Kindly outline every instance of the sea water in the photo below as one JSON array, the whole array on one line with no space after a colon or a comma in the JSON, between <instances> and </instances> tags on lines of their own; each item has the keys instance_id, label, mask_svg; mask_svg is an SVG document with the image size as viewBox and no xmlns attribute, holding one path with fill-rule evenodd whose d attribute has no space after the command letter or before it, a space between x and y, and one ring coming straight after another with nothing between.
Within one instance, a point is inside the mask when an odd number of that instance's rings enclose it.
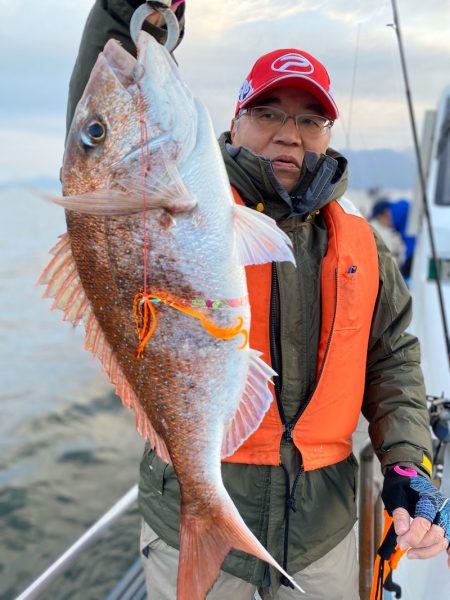
<instances>
[{"instance_id":1,"label":"sea water","mask_svg":"<svg viewBox=\"0 0 450 600\"><path fill-rule=\"evenodd\" d=\"M0 599L13 599L54 561L138 480L138 466L144 443L135 431L133 415L122 406L96 359L82 349L83 329L62 321L62 311L49 312L51 301L42 299L43 287L36 288L35 283L50 258L48 251L66 229L63 209L43 200L36 189L11 185L0 188L0 547ZM98 599L105 597L126 569L138 555L139 518L136 507L78 559L65 575L61 575L40 598L65 599L73 598Z\"/></svg>"}]
</instances>

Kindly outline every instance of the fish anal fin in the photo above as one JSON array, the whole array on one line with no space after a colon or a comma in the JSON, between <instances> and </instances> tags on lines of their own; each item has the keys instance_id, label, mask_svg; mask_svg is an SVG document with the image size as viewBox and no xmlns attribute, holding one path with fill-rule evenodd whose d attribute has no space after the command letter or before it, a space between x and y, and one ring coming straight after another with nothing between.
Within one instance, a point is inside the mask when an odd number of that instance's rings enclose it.
<instances>
[{"instance_id":1,"label":"fish anal fin","mask_svg":"<svg viewBox=\"0 0 450 600\"><path fill-rule=\"evenodd\" d=\"M272 565L290 580L299 591L304 592L281 567L248 528L227 493L224 489L217 501L216 506L212 506L198 514L189 514L189 510L182 502L180 517L180 555L178 571L177 594L177 600L204 600L220 573L220 568L225 557L231 548L235 548L251 554Z\"/></svg>"},{"instance_id":2,"label":"fish anal fin","mask_svg":"<svg viewBox=\"0 0 450 600\"><path fill-rule=\"evenodd\" d=\"M242 397L233 419L228 426L224 433L221 454L223 458L232 455L237 448L255 431L261 422L270 405L273 400L273 396L269 384L272 377L277 374L261 359L261 353L254 350L250 350L249 366L246 383Z\"/></svg>"},{"instance_id":3,"label":"fish anal fin","mask_svg":"<svg viewBox=\"0 0 450 600\"><path fill-rule=\"evenodd\" d=\"M155 430L127 379L96 318L88 298L85 293L71 249L69 235L64 233L59 243L50 251L54 256L39 278L38 283L47 285L44 296L54 298L52 309L58 308L63 311L63 319L71 321L75 326L79 321L84 320L86 334L84 348L99 358L103 368L108 375L110 381L115 387L116 392L126 407L131 409L135 412L137 430L143 437L148 439L151 447L155 449L159 457L166 462L171 464L171 459L165 443Z\"/></svg>"},{"instance_id":4,"label":"fish anal fin","mask_svg":"<svg viewBox=\"0 0 450 600\"><path fill-rule=\"evenodd\" d=\"M295 266L295 260L291 250L292 243L287 235L279 228L274 220L266 215L248 207L235 204L233 208L234 210L234 222L235 246L240 263L244 265L261 264L271 262L280 262L287 261L292 262Z\"/></svg>"}]
</instances>

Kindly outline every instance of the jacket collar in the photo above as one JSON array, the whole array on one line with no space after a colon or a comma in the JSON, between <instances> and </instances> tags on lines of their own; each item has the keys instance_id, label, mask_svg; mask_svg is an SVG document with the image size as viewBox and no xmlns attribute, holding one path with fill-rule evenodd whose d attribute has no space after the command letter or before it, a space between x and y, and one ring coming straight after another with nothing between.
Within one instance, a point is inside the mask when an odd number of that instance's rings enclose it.
<instances>
[{"instance_id":1,"label":"jacket collar","mask_svg":"<svg viewBox=\"0 0 450 600\"><path fill-rule=\"evenodd\" d=\"M219 143L231 183L237 189L244 200L251 206L255 206L259 203L263 203L268 213L275 218L285 218L290 216L307 215L321 208L330 201L343 195L347 186L348 176L346 159L336 151L328 149L326 155L307 152L303 162L298 184L290 195L275 176L270 160L262 157L245 147L232 146L229 132L224 132L219 139Z\"/></svg>"}]
</instances>

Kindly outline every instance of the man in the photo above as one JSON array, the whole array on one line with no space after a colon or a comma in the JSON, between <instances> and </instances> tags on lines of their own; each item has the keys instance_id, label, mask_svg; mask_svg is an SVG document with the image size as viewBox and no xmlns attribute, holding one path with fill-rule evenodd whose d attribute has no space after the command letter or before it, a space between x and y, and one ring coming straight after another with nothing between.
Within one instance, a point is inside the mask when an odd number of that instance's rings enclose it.
<instances>
[{"instance_id":1,"label":"man","mask_svg":"<svg viewBox=\"0 0 450 600\"><path fill-rule=\"evenodd\" d=\"M357 463L351 451L351 438L361 408L368 420L371 438L387 479L383 499L394 516L400 543L414 547L409 556L423 558L446 549L449 532L439 510L446 502L429 483L431 445L417 340L404 332L410 320L411 299L390 252L348 201L342 199L347 183L347 161L329 146L332 125L338 114L325 67L310 54L296 49L276 50L258 59L242 86L230 130L218 140L236 199L274 218L291 239L298 267L284 263L246 269L252 310L252 346L261 350L277 372L274 402L259 429L222 465L223 480L238 509L251 530L306 591L308 599L353 600L359 597L355 536ZM179 487L173 469L147 447L141 464L140 507L144 519L141 544L150 600L175 599L178 550ZM216 600L251 600L257 588L262 598L290 599L304 597L290 588L278 574L254 557L232 550L223 562L221 574L207 597ZM88 22L71 84L69 120L99 50L111 35L125 40L132 7L124 0L97 1ZM411 525L407 507L413 512L426 493L435 502L438 520L431 526L434 516L415 518ZM423 489L413 489L412 478L392 470L397 464L417 470Z\"/></svg>"}]
</instances>

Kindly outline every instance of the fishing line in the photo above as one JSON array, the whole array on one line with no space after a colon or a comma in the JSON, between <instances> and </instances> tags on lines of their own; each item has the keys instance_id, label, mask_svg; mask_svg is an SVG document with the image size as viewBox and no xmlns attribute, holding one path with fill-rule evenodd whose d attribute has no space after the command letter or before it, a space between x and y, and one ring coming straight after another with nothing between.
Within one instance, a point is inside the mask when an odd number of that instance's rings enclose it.
<instances>
[{"instance_id":1,"label":"fishing line","mask_svg":"<svg viewBox=\"0 0 450 600\"><path fill-rule=\"evenodd\" d=\"M136 358L142 358L145 347L155 330L157 321L155 308L147 292L148 260L147 208L147 192L145 184L150 165L150 153L148 129L145 108L145 101L143 91L140 83L137 83L138 93L137 99L140 131L140 148L141 176L144 182L142 189L143 240L143 288L134 296L133 309L136 329L138 334L139 342L136 352Z\"/></svg>"},{"instance_id":2,"label":"fishing line","mask_svg":"<svg viewBox=\"0 0 450 600\"><path fill-rule=\"evenodd\" d=\"M350 150L350 139L352 123L353 112L354 96L355 94L356 76L358 64L359 52L360 38L361 26L361 22L358 23L355 50L353 67L351 88L349 108L347 128L346 137L346 147Z\"/></svg>"},{"instance_id":3,"label":"fishing line","mask_svg":"<svg viewBox=\"0 0 450 600\"><path fill-rule=\"evenodd\" d=\"M143 236L143 288L134 296L133 309L136 327L139 339L139 343L136 353L137 358L142 358L145 346L156 328L156 313L154 304L147 294L148 262L147 206L146 178L150 169L150 152L148 128L146 118L144 94L141 85L137 83L138 94L137 100L140 130L140 146L141 174L144 184L142 190ZM170 53L176 47L179 36L179 24L174 12L166 7L165 3L157 8L144 3L133 13L130 23L130 35L136 46L138 46L138 38L144 22L150 14L156 10L163 15L166 23L167 33L166 48ZM173 4L176 9L184 0L176 0Z\"/></svg>"},{"instance_id":4,"label":"fishing line","mask_svg":"<svg viewBox=\"0 0 450 600\"><path fill-rule=\"evenodd\" d=\"M145 105L143 93L140 83L136 83L139 91L138 98L138 107L140 130L140 145L141 173L144 183L142 190L143 233L143 292L147 294L147 283L148 261L147 251L148 247L147 226L146 214L147 212L147 194L145 185L145 181L150 163L150 151L149 144L148 129L145 112Z\"/></svg>"},{"instance_id":5,"label":"fishing line","mask_svg":"<svg viewBox=\"0 0 450 600\"><path fill-rule=\"evenodd\" d=\"M435 276L439 303L446 345L448 362L450 368L450 339L443 297L441 280L431 219L428 204L425 179L418 139L411 94L401 35L401 32L396 0L391 0L392 4L394 23L389 25L395 31L398 43L400 55L406 95L413 138L419 177L423 205L427 226L429 236L432 259L435 271Z\"/></svg>"},{"instance_id":6,"label":"fishing line","mask_svg":"<svg viewBox=\"0 0 450 600\"><path fill-rule=\"evenodd\" d=\"M150 150L148 128L145 107L145 99L141 85L137 82L138 94L137 99L140 130L140 156L141 176L144 182L142 189L143 241L143 286L139 292L134 295L133 310L136 330L138 334L139 342L136 352L136 358L142 358L147 344L155 332L157 324L157 315L155 306L161 302L177 310L200 320L203 327L210 335L219 339L228 340L242 334L244 338L243 342L238 348L243 349L248 343L248 332L244 327L244 321L242 317L237 317L237 325L230 327L221 327L216 325L203 314L192 307L187 306L173 298L161 294L157 296L148 293L148 243L147 220L147 198L146 179L150 169ZM200 301L200 307L214 308L216 304L221 306L224 302L207 300ZM229 305L242 301L242 299L228 300Z\"/></svg>"}]
</instances>

